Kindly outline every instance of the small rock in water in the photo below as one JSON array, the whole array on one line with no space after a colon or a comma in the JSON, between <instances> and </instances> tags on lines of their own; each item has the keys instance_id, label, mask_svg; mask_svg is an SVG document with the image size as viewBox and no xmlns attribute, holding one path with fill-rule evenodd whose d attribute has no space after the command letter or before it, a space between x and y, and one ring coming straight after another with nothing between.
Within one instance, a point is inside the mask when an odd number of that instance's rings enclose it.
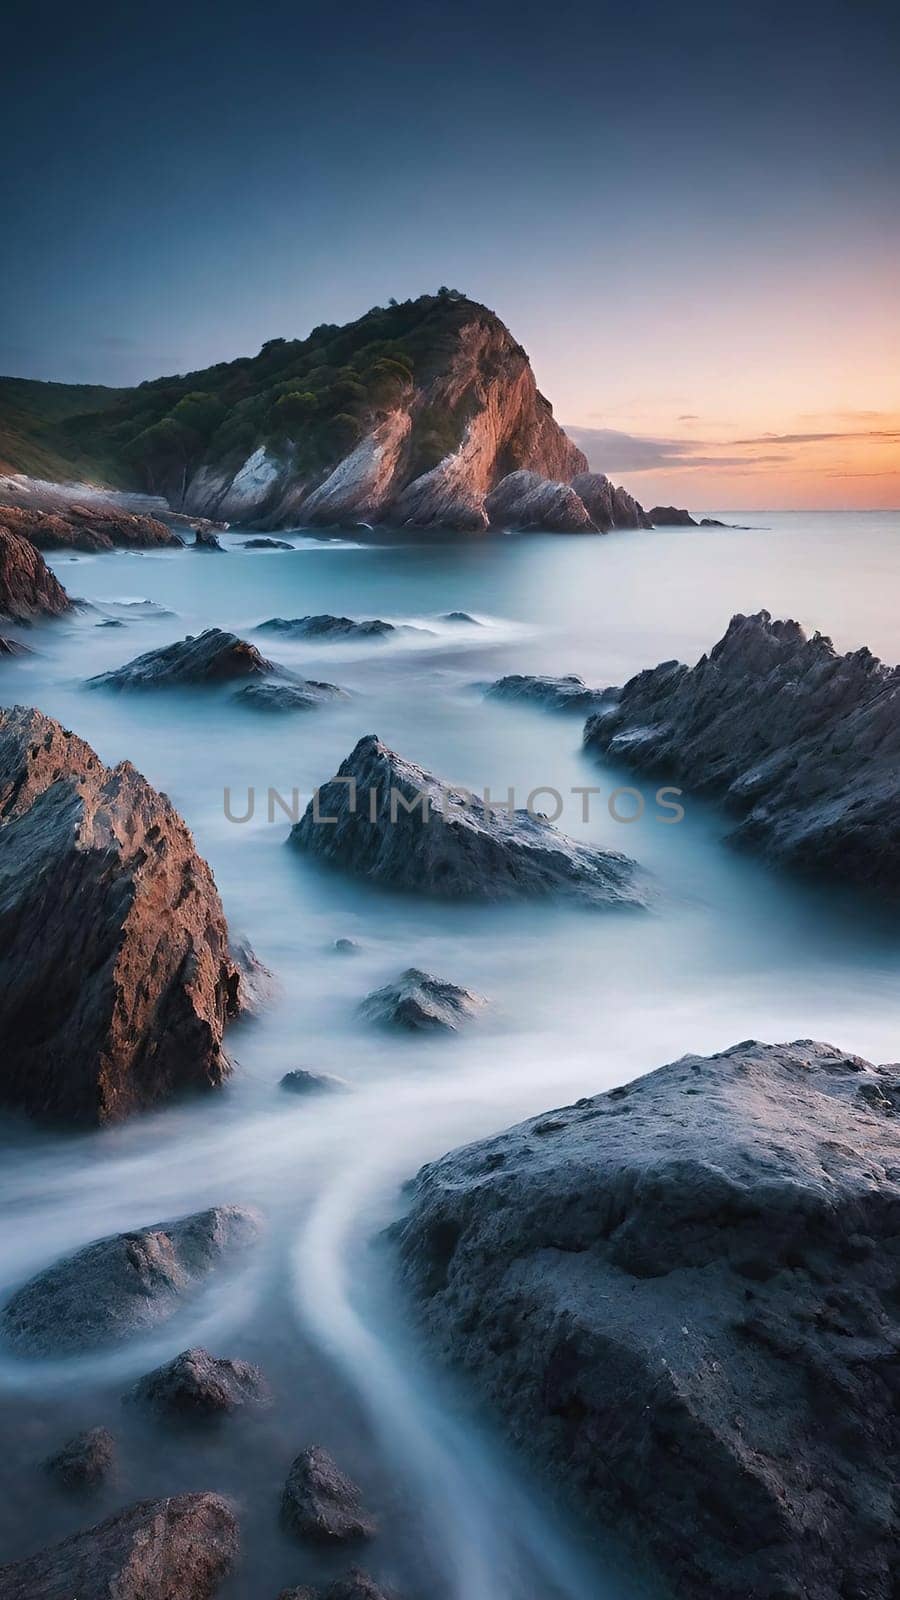
<instances>
[{"instance_id":1,"label":"small rock in water","mask_svg":"<svg viewBox=\"0 0 900 1600\"><path fill-rule=\"evenodd\" d=\"M285 1074L280 1081L280 1087L287 1092L298 1095L305 1095L318 1092L332 1092L345 1089L347 1085L345 1080L335 1075L311 1072L305 1069L293 1069Z\"/></svg>"},{"instance_id":2,"label":"small rock in water","mask_svg":"<svg viewBox=\"0 0 900 1600\"><path fill-rule=\"evenodd\" d=\"M248 539L244 545L244 549L269 549L292 550L294 547L287 541L264 537Z\"/></svg>"},{"instance_id":3,"label":"small rock in water","mask_svg":"<svg viewBox=\"0 0 900 1600\"><path fill-rule=\"evenodd\" d=\"M330 1454L320 1446L312 1446L300 1454L293 1463L283 1491L281 1511L284 1524L298 1537L325 1544L350 1542L372 1538L376 1530L375 1520L361 1508L361 1495L358 1486L340 1471Z\"/></svg>"},{"instance_id":4,"label":"small rock in water","mask_svg":"<svg viewBox=\"0 0 900 1600\"><path fill-rule=\"evenodd\" d=\"M348 698L348 692L331 683L312 680L302 680L296 683L268 682L250 683L237 692L236 699L255 708L278 714L310 710L335 700Z\"/></svg>"},{"instance_id":5,"label":"small rock in water","mask_svg":"<svg viewBox=\"0 0 900 1600\"><path fill-rule=\"evenodd\" d=\"M145 653L120 667L87 679L88 686L127 689L186 684L205 685L271 674L278 670L274 663L263 657L255 646L233 634L213 627L200 634Z\"/></svg>"},{"instance_id":6,"label":"small rock in water","mask_svg":"<svg viewBox=\"0 0 900 1600\"><path fill-rule=\"evenodd\" d=\"M484 692L488 698L528 703L552 710L574 711L582 714L596 711L604 702L605 691L590 689L579 676L573 674L558 677L518 674L509 674L486 686Z\"/></svg>"},{"instance_id":7,"label":"small rock in water","mask_svg":"<svg viewBox=\"0 0 900 1600\"><path fill-rule=\"evenodd\" d=\"M447 981L441 980L420 969L412 968L406 970L396 982L371 993L363 1002L360 1009L369 1020L396 1025L412 1031L457 1030L461 1024L473 1018L487 1003L485 998Z\"/></svg>"},{"instance_id":8,"label":"small rock in water","mask_svg":"<svg viewBox=\"0 0 900 1600\"><path fill-rule=\"evenodd\" d=\"M345 1576L335 1581L326 1591L323 1600L393 1600L389 1593L381 1588L369 1574L359 1569L354 1568Z\"/></svg>"},{"instance_id":9,"label":"small rock in water","mask_svg":"<svg viewBox=\"0 0 900 1600\"><path fill-rule=\"evenodd\" d=\"M193 1348L183 1352L173 1360L141 1378L125 1398L130 1402L139 1404L161 1414L179 1418L206 1417L231 1413L247 1405L264 1404L271 1398L269 1388L259 1368L243 1361L214 1357L205 1349Z\"/></svg>"},{"instance_id":10,"label":"small rock in water","mask_svg":"<svg viewBox=\"0 0 900 1600\"><path fill-rule=\"evenodd\" d=\"M466 612L457 610L446 613L441 616L440 620L448 622L481 626L478 620Z\"/></svg>"},{"instance_id":11,"label":"small rock in water","mask_svg":"<svg viewBox=\"0 0 900 1600\"><path fill-rule=\"evenodd\" d=\"M360 944L352 938L344 937L340 937L335 939L333 947L336 952L342 954L356 954L360 952L361 948Z\"/></svg>"},{"instance_id":12,"label":"small rock in water","mask_svg":"<svg viewBox=\"0 0 900 1600\"><path fill-rule=\"evenodd\" d=\"M225 553L215 533L210 528L198 527L196 531L194 544L192 548L199 551Z\"/></svg>"},{"instance_id":13,"label":"small rock in water","mask_svg":"<svg viewBox=\"0 0 900 1600\"><path fill-rule=\"evenodd\" d=\"M76 1435L65 1444L60 1451L48 1458L44 1463L45 1470L64 1488L71 1491L90 1491L99 1488L111 1475L115 1466L116 1450L114 1437L105 1427L96 1427Z\"/></svg>"}]
</instances>

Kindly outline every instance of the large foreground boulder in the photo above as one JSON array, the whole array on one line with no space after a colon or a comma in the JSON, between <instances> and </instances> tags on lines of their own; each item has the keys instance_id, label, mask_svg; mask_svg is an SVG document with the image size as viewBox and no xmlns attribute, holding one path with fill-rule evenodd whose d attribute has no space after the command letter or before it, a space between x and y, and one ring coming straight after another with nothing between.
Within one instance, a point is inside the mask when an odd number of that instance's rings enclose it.
<instances>
[{"instance_id":1,"label":"large foreground boulder","mask_svg":"<svg viewBox=\"0 0 900 1600\"><path fill-rule=\"evenodd\" d=\"M114 1121L168 1098L178 1090L218 1087L229 1070L223 1047L224 1026L243 1006L241 976L229 952L226 921L210 869L197 854L189 831L171 805L127 761L108 769L86 743L39 711L16 706L0 716L0 1103L48 1118L95 1123Z\"/></svg>"},{"instance_id":2,"label":"large foreground boulder","mask_svg":"<svg viewBox=\"0 0 900 1600\"><path fill-rule=\"evenodd\" d=\"M900 1555L900 1529L894 1501L900 1437L900 1301L897 1294L900 1211L900 1068L876 1068L827 1044L765 1045L749 1041L709 1058L687 1056L627 1086L540 1117L425 1166L415 1182L411 1214L398 1230L402 1262L426 1327L442 1356L469 1369L522 1444L601 1521L623 1524L658 1557L680 1595L705 1600L846 1600L849 1595L892 1600Z\"/></svg>"},{"instance_id":3,"label":"large foreground boulder","mask_svg":"<svg viewBox=\"0 0 900 1600\"><path fill-rule=\"evenodd\" d=\"M66 1355L110 1345L163 1323L176 1313L187 1297L198 1292L213 1274L237 1263L260 1236L260 1221L256 1213L242 1206L218 1206L183 1218L97 1240L39 1273L11 1296L0 1314L0 1330L4 1343L23 1356Z\"/></svg>"},{"instance_id":4,"label":"large foreground boulder","mask_svg":"<svg viewBox=\"0 0 900 1600\"><path fill-rule=\"evenodd\" d=\"M59 616L71 609L71 603L64 589L47 566L40 552L24 538L13 532L0 521L0 619L28 623L40 617Z\"/></svg>"},{"instance_id":5,"label":"large foreground boulder","mask_svg":"<svg viewBox=\"0 0 900 1600\"><path fill-rule=\"evenodd\" d=\"M723 639L693 669L672 660L636 676L621 689L610 693L603 708L585 724L584 745L638 769L664 774L700 792L717 795L743 816L732 838L801 867L895 892L900 888L900 668L886 666L865 648L841 656L824 635L807 636L796 621L775 621L765 612L733 618Z\"/></svg>"},{"instance_id":6,"label":"large foreground boulder","mask_svg":"<svg viewBox=\"0 0 900 1600\"><path fill-rule=\"evenodd\" d=\"M231 633L213 627L200 634L147 652L118 668L88 679L89 686L119 689L137 689L189 685L208 686L264 676L278 671L276 666L261 655L256 646Z\"/></svg>"},{"instance_id":7,"label":"large foreground boulder","mask_svg":"<svg viewBox=\"0 0 900 1600\"><path fill-rule=\"evenodd\" d=\"M575 489L568 484L549 480L532 471L522 469L507 475L485 498L485 507L490 525L495 528L510 528L523 531L534 530L557 532L597 532L596 527Z\"/></svg>"},{"instance_id":8,"label":"large foreground boulder","mask_svg":"<svg viewBox=\"0 0 900 1600\"><path fill-rule=\"evenodd\" d=\"M238 1550L238 1528L229 1502L212 1493L194 1493L141 1502L119 1511L96 1526L77 1533L30 1558L0 1568L0 1592L5 1600L210 1600L234 1563Z\"/></svg>"},{"instance_id":9,"label":"large foreground boulder","mask_svg":"<svg viewBox=\"0 0 900 1600\"><path fill-rule=\"evenodd\" d=\"M564 897L593 905L643 905L650 888L639 867L625 855L575 843L542 818L520 809L511 814L486 804L483 798L447 784L389 749L374 734L363 737L333 779L319 789L290 835L291 842L325 861L380 883L404 890L441 897L501 901L541 896Z\"/></svg>"}]
</instances>

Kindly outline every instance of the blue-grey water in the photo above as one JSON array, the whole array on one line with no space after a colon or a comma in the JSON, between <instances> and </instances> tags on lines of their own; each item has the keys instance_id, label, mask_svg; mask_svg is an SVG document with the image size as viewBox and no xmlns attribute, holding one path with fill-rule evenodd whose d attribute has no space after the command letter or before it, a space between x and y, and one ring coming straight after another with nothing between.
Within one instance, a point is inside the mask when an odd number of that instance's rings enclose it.
<instances>
[{"instance_id":1,"label":"blue-grey water","mask_svg":"<svg viewBox=\"0 0 900 1600\"><path fill-rule=\"evenodd\" d=\"M580 719L485 700L473 685L511 671L574 672L600 687L673 655L692 662L722 634L732 613L767 608L829 633L842 650L866 644L891 663L900 659L900 514L752 514L750 530L677 529L606 536L352 542L293 535L290 552L248 551L241 535L224 535L225 555L180 551L51 557L67 589L100 609L30 632L36 655L0 665L0 699L38 705L86 738L109 763L127 757L172 798L213 867L232 930L247 937L279 983L266 1014L231 1030L235 1073L225 1092L98 1134L67 1138L0 1123L0 1295L56 1257L101 1235L226 1201L253 1201L267 1214L266 1244L246 1277L137 1347L53 1364L0 1359L0 1414L9 1443L0 1462L0 1558L18 1556L126 1501L185 1488L223 1488L240 1502L244 1558L226 1593L253 1600L342 1570L340 1558L312 1559L277 1530L279 1490L293 1455L310 1442L327 1444L362 1485L382 1529L363 1562L409 1600L630 1600L656 1591L613 1533L598 1539L554 1502L553 1490L511 1453L464 1386L433 1369L395 1284L382 1229L403 1208L401 1185L427 1159L530 1114L621 1082L688 1051L710 1052L745 1038L820 1037L882 1062L900 1054L900 938L895 920L876 905L803 882L730 849L726 818L687 796L681 824L657 821L649 784L644 818L618 824L605 804L612 789L635 780L583 756ZM567 797L559 827L632 853L656 875L659 893L650 913L628 916L547 905L511 909L401 899L319 868L285 845L290 821L279 804L267 819L268 790L300 806L368 731L442 776L501 797L551 786ZM347 687L348 701L286 719L239 707L225 690L116 695L83 687L86 677L211 624L246 634L265 618L328 612L401 621L423 630L388 643L299 645L259 639L263 650L293 670ZM178 1437L122 1413L121 1392L142 1372L193 1343L262 1363L277 1394L270 1415ZM387 1037L357 1018L357 1001L413 962L491 997L483 1021L452 1040ZM77 1428L104 1421L122 1438L123 1474L91 1512L55 1496L35 1464ZM280 1076L295 1065L341 1074L353 1092L294 1101L277 1088ZM574 786L598 785L586 823ZM353 958L333 952L340 936L360 942ZM128 619L121 629L97 626L102 614ZM452 609L470 613L472 624L442 621Z\"/></svg>"}]
</instances>

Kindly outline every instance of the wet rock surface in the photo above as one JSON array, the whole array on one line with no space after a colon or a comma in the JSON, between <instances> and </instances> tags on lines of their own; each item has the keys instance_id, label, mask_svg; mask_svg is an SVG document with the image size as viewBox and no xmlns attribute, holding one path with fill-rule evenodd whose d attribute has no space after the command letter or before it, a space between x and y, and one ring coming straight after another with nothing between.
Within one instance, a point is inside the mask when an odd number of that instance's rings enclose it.
<instances>
[{"instance_id":1,"label":"wet rock surface","mask_svg":"<svg viewBox=\"0 0 900 1600\"><path fill-rule=\"evenodd\" d=\"M380 619L355 619L327 614L322 614L291 619L273 618L259 625L255 632L291 639L344 640L386 638L397 633L417 631L426 631L402 627Z\"/></svg>"},{"instance_id":2,"label":"wet rock surface","mask_svg":"<svg viewBox=\"0 0 900 1600\"><path fill-rule=\"evenodd\" d=\"M171 1361L144 1375L125 1397L127 1402L172 1419L207 1418L229 1414L248 1406L265 1405L271 1398L269 1388L259 1368L240 1360L213 1357L206 1349L193 1348L183 1352Z\"/></svg>"},{"instance_id":3,"label":"wet rock surface","mask_svg":"<svg viewBox=\"0 0 900 1600\"><path fill-rule=\"evenodd\" d=\"M0 1337L5 1344L23 1356L65 1355L109 1345L166 1321L217 1272L238 1264L260 1235L260 1220L256 1213L240 1206L219 1206L190 1216L101 1239L54 1263L15 1292L0 1312Z\"/></svg>"},{"instance_id":4,"label":"wet rock surface","mask_svg":"<svg viewBox=\"0 0 900 1600\"><path fill-rule=\"evenodd\" d=\"M692 668L670 661L638 675L619 690L610 692L603 709L585 724L584 746L634 768L665 774L697 792L721 797L727 806L743 815L731 838L797 866L895 893L900 887L900 668L886 666L865 648L840 656L826 636L808 637L796 621L774 621L766 612L733 618L723 639Z\"/></svg>"},{"instance_id":5,"label":"wet rock surface","mask_svg":"<svg viewBox=\"0 0 900 1600\"><path fill-rule=\"evenodd\" d=\"M97 1427L77 1434L58 1451L45 1460L44 1469L60 1487L70 1492L85 1493L99 1489L114 1473L116 1462L116 1445L112 1434L105 1427Z\"/></svg>"},{"instance_id":6,"label":"wet rock surface","mask_svg":"<svg viewBox=\"0 0 900 1600\"><path fill-rule=\"evenodd\" d=\"M367 1020L412 1031L455 1031L462 1025L475 1018L487 1003L485 998L448 981L442 980L420 969L412 967L406 970L397 981L372 992L361 1004L360 1011Z\"/></svg>"},{"instance_id":7,"label":"wet rock surface","mask_svg":"<svg viewBox=\"0 0 900 1600\"><path fill-rule=\"evenodd\" d=\"M522 469L507 475L485 498L485 509L491 527L560 532L593 532L598 531L583 502L570 484L545 479L535 472Z\"/></svg>"},{"instance_id":8,"label":"wet rock surface","mask_svg":"<svg viewBox=\"0 0 900 1600\"><path fill-rule=\"evenodd\" d=\"M411 1214L396 1230L405 1276L437 1351L466 1369L508 1420L515 1438L604 1523L623 1524L648 1544L682 1596L768 1600L788 1595L843 1600L850 1594L890 1600L900 1547L891 1498L900 1442L896 1405L900 1319L896 1293L897 1227L900 1216L900 1068L876 1068L827 1044L804 1041L774 1046L748 1041L709 1058L688 1056L626 1086L544 1115L431 1163L415 1179Z\"/></svg>"},{"instance_id":9,"label":"wet rock surface","mask_svg":"<svg viewBox=\"0 0 900 1600\"><path fill-rule=\"evenodd\" d=\"M134 689L188 685L213 685L269 675L280 670L263 656L253 644L223 630L211 628L198 635L146 652L120 667L87 679L91 688Z\"/></svg>"},{"instance_id":10,"label":"wet rock surface","mask_svg":"<svg viewBox=\"0 0 900 1600\"><path fill-rule=\"evenodd\" d=\"M636 863L621 854L576 844L546 821L523 810L512 814L485 805L483 798L449 785L386 747L375 735L365 735L331 781L323 785L290 835L291 843L341 868L395 888L436 897L496 901L555 895L594 905L644 905L650 894L649 882ZM427 799L428 821L422 822L421 795ZM336 817L334 824L323 823L324 817ZM402 796L408 811L396 799Z\"/></svg>"},{"instance_id":11,"label":"wet rock surface","mask_svg":"<svg viewBox=\"0 0 900 1600\"><path fill-rule=\"evenodd\" d=\"M141 1502L121 1510L94 1527L81 1531L32 1557L0 1568L0 1592L5 1600L210 1600L231 1568L238 1553L238 1529L234 1512L226 1500L212 1493L194 1493Z\"/></svg>"},{"instance_id":12,"label":"wet rock surface","mask_svg":"<svg viewBox=\"0 0 900 1600\"><path fill-rule=\"evenodd\" d=\"M28 624L38 618L60 616L71 609L71 603L64 589L47 566L40 552L27 540L4 525L0 512L0 619Z\"/></svg>"},{"instance_id":13,"label":"wet rock surface","mask_svg":"<svg viewBox=\"0 0 900 1600\"><path fill-rule=\"evenodd\" d=\"M89 1123L115 1121L186 1091L218 1087L229 1070L223 1047L224 1026L243 1008L242 979L229 953L227 925L210 869L195 851L190 833L171 805L127 761L108 769L87 744L38 711L16 706L0 713L0 988L0 1103L49 1119Z\"/></svg>"},{"instance_id":14,"label":"wet rock surface","mask_svg":"<svg viewBox=\"0 0 900 1600\"><path fill-rule=\"evenodd\" d=\"M237 692L235 698L243 705L275 714L288 714L294 712L312 710L335 701L349 698L348 691L328 682L313 680L298 680L290 683L275 681L251 682Z\"/></svg>"},{"instance_id":15,"label":"wet rock surface","mask_svg":"<svg viewBox=\"0 0 900 1600\"><path fill-rule=\"evenodd\" d=\"M577 712L583 714L593 712L603 703L606 691L590 689L578 675L567 675L560 677L518 674L509 674L486 686L484 692L489 698L531 704L550 710Z\"/></svg>"},{"instance_id":16,"label":"wet rock surface","mask_svg":"<svg viewBox=\"0 0 900 1600\"><path fill-rule=\"evenodd\" d=\"M280 1088L288 1093L299 1096L304 1096L321 1093L343 1092L348 1086L345 1080L336 1075L315 1072L301 1068L289 1070L280 1080Z\"/></svg>"},{"instance_id":17,"label":"wet rock surface","mask_svg":"<svg viewBox=\"0 0 900 1600\"><path fill-rule=\"evenodd\" d=\"M0 523L20 535L40 550L73 549L85 552L107 551L116 547L139 548L178 546L181 542L170 527L156 517L131 513L108 503L84 504L69 501L47 509L0 504Z\"/></svg>"},{"instance_id":18,"label":"wet rock surface","mask_svg":"<svg viewBox=\"0 0 900 1600\"><path fill-rule=\"evenodd\" d=\"M370 1539L376 1531L375 1520L362 1509L360 1491L355 1483L342 1472L328 1452L319 1446L312 1446L298 1455L291 1467L282 1495L281 1516L283 1525L298 1538L321 1544L341 1544Z\"/></svg>"}]
</instances>

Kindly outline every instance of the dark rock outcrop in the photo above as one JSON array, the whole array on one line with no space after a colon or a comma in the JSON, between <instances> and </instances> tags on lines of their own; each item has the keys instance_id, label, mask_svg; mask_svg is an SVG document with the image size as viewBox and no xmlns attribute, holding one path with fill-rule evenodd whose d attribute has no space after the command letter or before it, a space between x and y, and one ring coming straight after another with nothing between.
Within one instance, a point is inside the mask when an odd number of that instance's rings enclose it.
<instances>
[{"instance_id":1,"label":"dark rock outcrop","mask_svg":"<svg viewBox=\"0 0 900 1600\"><path fill-rule=\"evenodd\" d=\"M326 614L291 619L272 618L256 627L255 632L291 639L344 640L364 639L368 640L386 638L399 632L412 631L426 631L400 628L394 624L378 619L359 620Z\"/></svg>"},{"instance_id":2,"label":"dark rock outcrop","mask_svg":"<svg viewBox=\"0 0 900 1600\"><path fill-rule=\"evenodd\" d=\"M351 938L345 937L339 937L334 940L333 948L336 953L344 955L354 955L359 953L361 948L359 942Z\"/></svg>"},{"instance_id":3,"label":"dark rock outcrop","mask_svg":"<svg viewBox=\"0 0 900 1600\"><path fill-rule=\"evenodd\" d=\"M268 549L291 550L295 548L287 541L266 537L247 539L243 547L248 550L255 549Z\"/></svg>"},{"instance_id":4,"label":"dark rock outcrop","mask_svg":"<svg viewBox=\"0 0 900 1600\"><path fill-rule=\"evenodd\" d=\"M447 613L442 614L439 620L446 622L470 625L473 626L481 626L477 619L465 611L454 610Z\"/></svg>"},{"instance_id":5,"label":"dark rock outcrop","mask_svg":"<svg viewBox=\"0 0 900 1600\"><path fill-rule=\"evenodd\" d=\"M361 1004L360 1011L368 1020L413 1031L456 1031L461 1025L474 1018L487 1003L485 998L454 984L437 978L423 970L412 967L406 970L397 981L371 993Z\"/></svg>"},{"instance_id":6,"label":"dark rock outcrop","mask_svg":"<svg viewBox=\"0 0 900 1600\"><path fill-rule=\"evenodd\" d=\"M580 472L572 480L572 487L584 504L591 519L600 533L617 529L651 528L651 522L640 503L623 488L614 486L605 474L594 472Z\"/></svg>"},{"instance_id":7,"label":"dark rock outcrop","mask_svg":"<svg viewBox=\"0 0 900 1600\"><path fill-rule=\"evenodd\" d=\"M178 546L181 542L171 528L153 516L132 514L112 504L98 502L94 506L62 501L56 508L44 510L34 506L13 506L0 504L0 526L5 526L41 550L72 549L88 552L108 551L116 547L139 548Z\"/></svg>"},{"instance_id":8,"label":"dark rock outcrop","mask_svg":"<svg viewBox=\"0 0 900 1600\"><path fill-rule=\"evenodd\" d=\"M118 689L135 689L187 685L216 685L269 674L279 670L273 663L265 659L254 645L231 633L212 627L200 634L145 653L120 667L87 679L88 686Z\"/></svg>"},{"instance_id":9,"label":"dark rock outcrop","mask_svg":"<svg viewBox=\"0 0 900 1600\"><path fill-rule=\"evenodd\" d=\"M15 1292L0 1312L0 1333L5 1344L24 1356L59 1356L107 1346L166 1321L214 1274L238 1262L259 1237L260 1221L255 1213L240 1206L219 1206L190 1216L98 1240L47 1268Z\"/></svg>"},{"instance_id":10,"label":"dark rock outcrop","mask_svg":"<svg viewBox=\"0 0 900 1600\"><path fill-rule=\"evenodd\" d=\"M705 1600L892 1598L900 1548L892 1501L900 1443L897 1407L900 1319L896 1288L900 1177L900 1068L876 1068L831 1046L805 1041L773 1047L749 1041L710 1058L688 1056L628 1085L535 1119L427 1165L415 1181L411 1215L397 1230L405 1273L437 1350L469 1370L523 1445L601 1521L629 1528L665 1568L678 1595Z\"/></svg>"},{"instance_id":11,"label":"dark rock outcrop","mask_svg":"<svg viewBox=\"0 0 900 1600\"><path fill-rule=\"evenodd\" d=\"M114 1437L105 1427L96 1427L72 1437L61 1449L44 1462L44 1468L61 1488L74 1492L89 1492L100 1488L113 1474L116 1462L116 1449Z\"/></svg>"},{"instance_id":12,"label":"dark rock outcrop","mask_svg":"<svg viewBox=\"0 0 900 1600\"><path fill-rule=\"evenodd\" d=\"M651 522L655 526L676 526L695 527L699 524L693 519L687 509L670 506L655 506L647 513Z\"/></svg>"},{"instance_id":13,"label":"dark rock outcrop","mask_svg":"<svg viewBox=\"0 0 900 1600\"><path fill-rule=\"evenodd\" d=\"M257 1406L267 1403L272 1396L259 1368L243 1361L214 1357L205 1349L193 1348L183 1352L171 1361L144 1375L125 1397L127 1401L153 1411L162 1416L177 1419L206 1418L228 1414L248 1406Z\"/></svg>"},{"instance_id":14,"label":"dark rock outcrop","mask_svg":"<svg viewBox=\"0 0 900 1600\"><path fill-rule=\"evenodd\" d=\"M298 1067L284 1074L280 1081L280 1087L285 1091L294 1095L303 1096L325 1092L336 1092L345 1090L347 1085L345 1080L335 1075L324 1073L317 1073Z\"/></svg>"},{"instance_id":15,"label":"dark rock outcrop","mask_svg":"<svg viewBox=\"0 0 900 1600\"><path fill-rule=\"evenodd\" d=\"M393 1600L391 1596L367 1573L357 1568L353 1568L343 1577L338 1579L325 1590L314 1590L305 1586L283 1590L276 1600Z\"/></svg>"},{"instance_id":16,"label":"dark rock outcrop","mask_svg":"<svg viewBox=\"0 0 900 1600\"><path fill-rule=\"evenodd\" d=\"M376 1530L375 1520L362 1509L360 1491L354 1482L341 1472L328 1452L319 1446L311 1446L293 1461L283 1492L281 1507L282 1523L299 1538L322 1544L342 1544L371 1538Z\"/></svg>"},{"instance_id":17,"label":"dark rock outcrop","mask_svg":"<svg viewBox=\"0 0 900 1600\"><path fill-rule=\"evenodd\" d=\"M235 698L242 704L271 713L280 714L311 710L334 701L349 698L348 692L336 685L322 681L304 679L293 682L269 681L251 682L237 692Z\"/></svg>"},{"instance_id":18,"label":"dark rock outcrop","mask_svg":"<svg viewBox=\"0 0 900 1600\"><path fill-rule=\"evenodd\" d=\"M692 669L672 661L640 674L610 696L606 706L585 724L585 746L636 768L664 773L698 792L719 796L743 816L732 838L799 867L896 892L900 883L900 668L885 666L865 648L841 656L820 633L808 638L796 621L773 621L767 612L733 618L723 639Z\"/></svg>"},{"instance_id":19,"label":"dark rock outcrop","mask_svg":"<svg viewBox=\"0 0 900 1600\"><path fill-rule=\"evenodd\" d=\"M228 1501L213 1493L192 1493L137 1503L27 1559L0 1568L0 1592L5 1600L211 1600L238 1554L238 1529L233 1511Z\"/></svg>"},{"instance_id":20,"label":"dark rock outcrop","mask_svg":"<svg viewBox=\"0 0 900 1600\"><path fill-rule=\"evenodd\" d=\"M0 657L7 657L14 658L32 654L27 646L17 640L0 635Z\"/></svg>"},{"instance_id":21,"label":"dark rock outcrop","mask_svg":"<svg viewBox=\"0 0 900 1600\"><path fill-rule=\"evenodd\" d=\"M224 553L224 549L212 527L205 524L197 527L194 543L192 548L199 552Z\"/></svg>"},{"instance_id":22,"label":"dark rock outcrop","mask_svg":"<svg viewBox=\"0 0 900 1600\"><path fill-rule=\"evenodd\" d=\"M108 769L87 744L35 709L15 707L0 716L0 1103L46 1118L93 1123L116 1121L184 1090L218 1087L230 1069L223 1048L224 1027L243 1006L242 979L229 952L227 925L210 869L196 853L189 830L172 807L127 761Z\"/></svg>"},{"instance_id":23,"label":"dark rock outcrop","mask_svg":"<svg viewBox=\"0 0 900 1600\"><path fill-rule=\"evenodd\" d=\"M291 842L325 861L379 883L415 893L450 898L501 901L548 895L594 905L644 905L650 886L640 868L625 855L574 843L542 818L518 809L513 815L486 804L483 798L447 784L389 749L374 734L362 737L333 780L323 785L289 835Z\"/></svg>"},{"instance_id":24,"label":"dark rock outcrop","mask_svg":"<svg viewBox=\"0 0 900 1600\"><path fill-rule=\"evenodd\" d=\"M557 678L537 675L510 674L486 686L484 691L488 698L532 704L548 710L577 712L583 715L594 711L604 702L604 695L609 691L591 690L578 675L567 675Z\"/></svg>"},{"instance_id":25,"label":"dark rock outcrop","mask_svg":"<svg viewBox=\"0 0 900 1600\"><path fill-rule=\"evenodd\" d=\"M71 609L71 603L64 589L47 566L40 552L26 539L11 531L0 520L0 619L29 623L37 618L59 616Z\"/></svg>"},{"instance_id":26,"label":"dark rock outcrop","mask_svg":"<svg viewBox=\"0 0 900 1600\"><path fill-rule=\"evenodd\" d=\"M521 531L537 530L555 532L597 532L596 527L575 489L569 484L550 480L533 471L522 469L505 476L485 498L485 510L491 527L515 529Z\"/></svg>"}]
</instances>

